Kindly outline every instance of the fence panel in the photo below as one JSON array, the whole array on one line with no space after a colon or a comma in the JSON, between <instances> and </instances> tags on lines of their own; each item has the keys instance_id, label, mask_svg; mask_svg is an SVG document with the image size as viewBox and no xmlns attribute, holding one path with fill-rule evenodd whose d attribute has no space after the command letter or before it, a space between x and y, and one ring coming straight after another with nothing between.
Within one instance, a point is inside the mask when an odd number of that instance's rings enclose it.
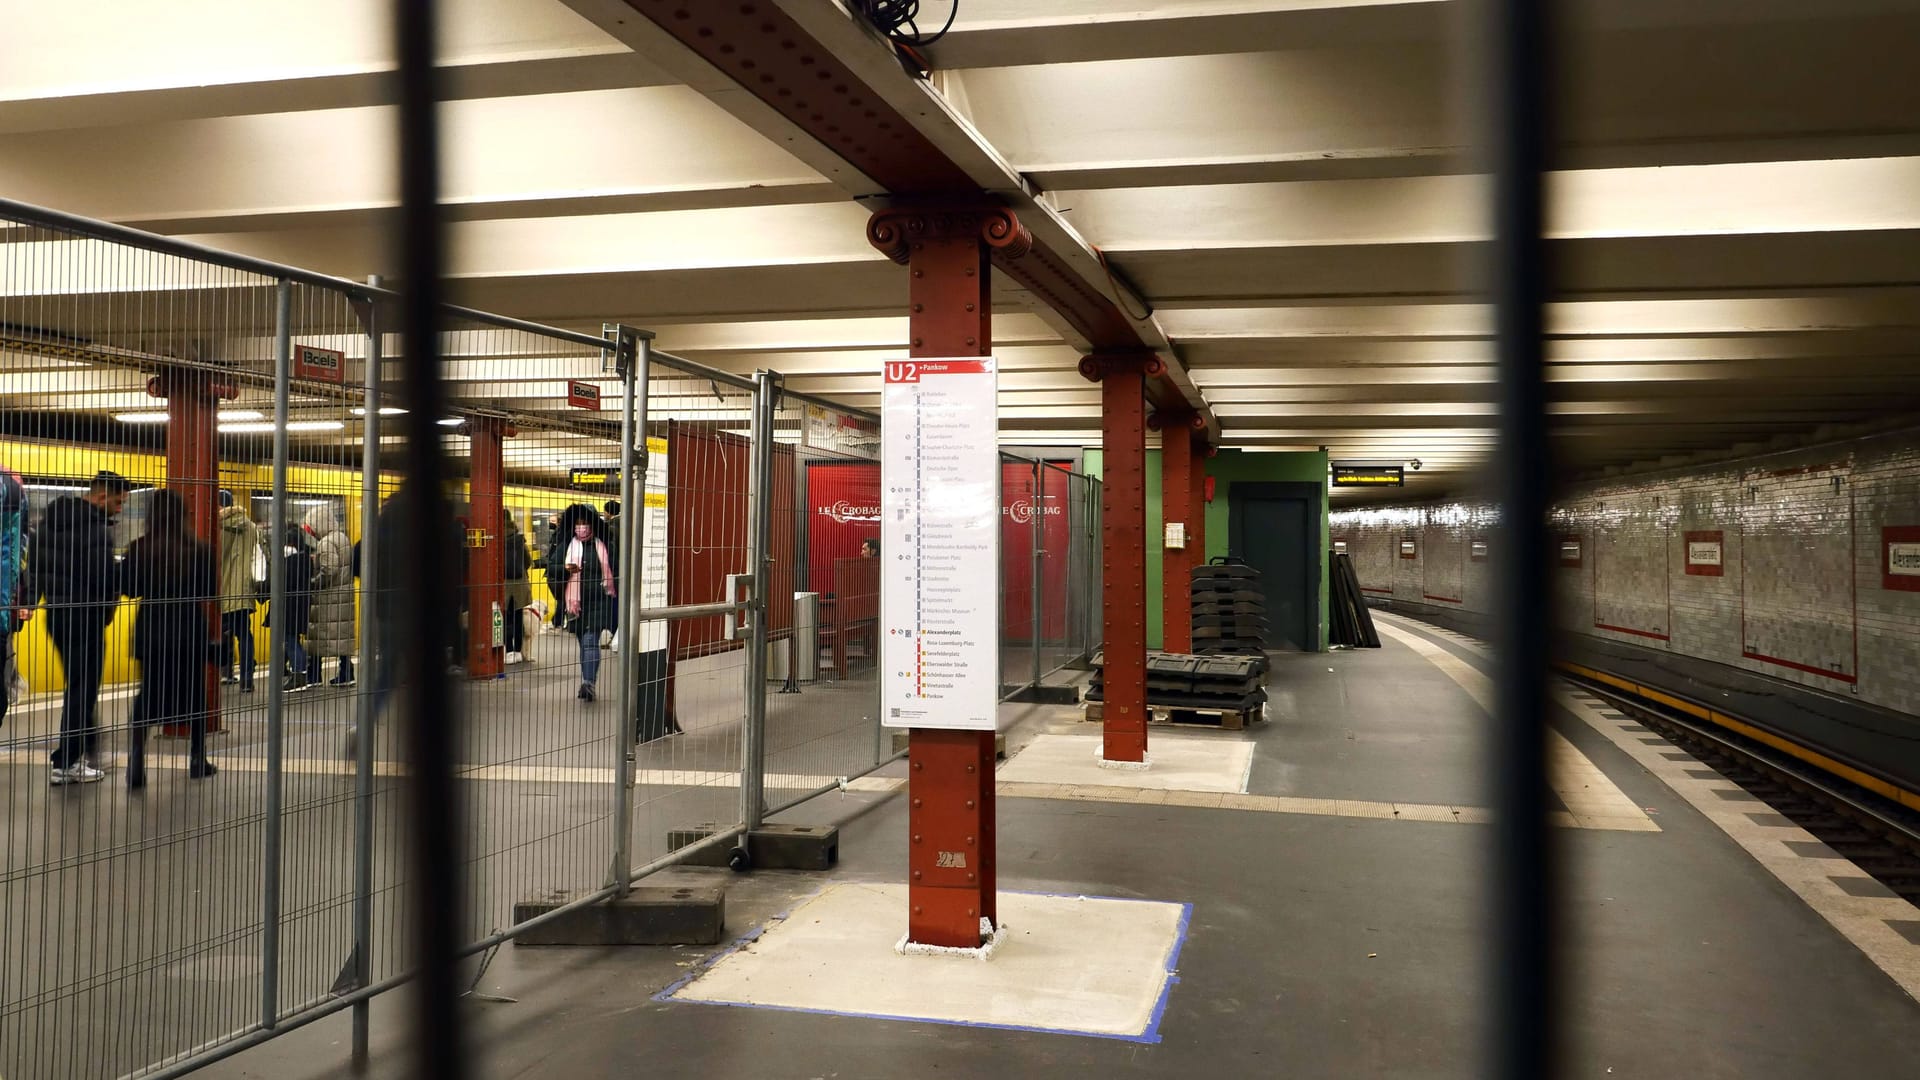
<instances>
[{"instance_id":1,"label":"fence panel","mask_svg":"<svg viewBox=\"0 0 1920 1080\"><path fill-rule=\"evenodd\" d=\"M879 418L794 394L782 394L775 416L776 463L793 460L795 469L776 468L772 526L776 570L769 602L787 614L769 625L786 629L773 635L766 693L766 800L775 807L844 778L871 770L880 760L879 698L880 566L887 543L880 515ZM784 559L796 572L784 577L777 572Z\"/></svg>"}]
</instances>

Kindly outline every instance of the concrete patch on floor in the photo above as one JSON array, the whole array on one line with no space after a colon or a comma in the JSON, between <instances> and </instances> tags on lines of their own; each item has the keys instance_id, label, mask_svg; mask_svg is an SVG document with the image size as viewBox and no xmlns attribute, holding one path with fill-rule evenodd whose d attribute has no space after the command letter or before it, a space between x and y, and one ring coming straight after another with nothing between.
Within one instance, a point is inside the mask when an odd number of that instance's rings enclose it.
<instances>
[{"instance_id":1,"label":"concrete patch on floor","mask_svg":"<svg viewBox=\"0 0 1920 1080\"><path fill-rule=\"evenodd\" d=\"M1234 793L1244 793L1253 758L1254 743L1245 740L1153 733L1148 748L1149 768L1142 770L1117 770L1100 767L1101 738L1048 733L1040 735L999 769L997 778L1002 781L1037 784Z\"/></svg>"},{"instance_id":2,"label":"concrete patch on floor","mask_svg":"<svg viewBox=\"0 0 1920 1080\"><path fill-rule=\"evenodd\" d=\"M842 883L829 887L691 977L660 993L655 1000L751 1007L1100 1037L1146 1043L1159 1043L1159 1021L1172 988L1191 905L1167 902L1007 892L998 895L1002 942L991 959L902 955L895 948L907 919L907 887L901 884Z\"/></svg>"}]
</instances>

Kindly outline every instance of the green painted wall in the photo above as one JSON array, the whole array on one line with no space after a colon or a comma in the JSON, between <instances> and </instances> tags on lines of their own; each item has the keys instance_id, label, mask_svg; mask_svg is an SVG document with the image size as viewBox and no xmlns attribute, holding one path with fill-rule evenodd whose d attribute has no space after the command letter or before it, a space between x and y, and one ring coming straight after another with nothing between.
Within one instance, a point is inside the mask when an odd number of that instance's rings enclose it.
<instances>
[{"instance_id":1,"label":"green painted wall","mask_svg":"<svg viewBox=\"0 0 1920 1080\"><path fill-rule=\"evenodd\" d=\"M1321 486L1320 524L1322 552L1329 548L1326 488L1328 461L1325 452L1249 453L1226 449L1206 462L1206 474L1216 479L1215 499L1208 505L1206 526L1208 558L1228 554L1229 491L1234 482L1315 482ZM1159 450L1149 449L1146 458L1146 530L1149 541L1146 555L1148 648L1161 648L1163 619L1161 550L1158 541L1162 533L1161 464ZM1323 559L1319 600L1321 646L1323 650L1328 636L1329 602L1328 568ZM1100 477L1104 456L1098 448L1084 451L1083 470L1093 476Z\"/></svg>"}]
</instances>

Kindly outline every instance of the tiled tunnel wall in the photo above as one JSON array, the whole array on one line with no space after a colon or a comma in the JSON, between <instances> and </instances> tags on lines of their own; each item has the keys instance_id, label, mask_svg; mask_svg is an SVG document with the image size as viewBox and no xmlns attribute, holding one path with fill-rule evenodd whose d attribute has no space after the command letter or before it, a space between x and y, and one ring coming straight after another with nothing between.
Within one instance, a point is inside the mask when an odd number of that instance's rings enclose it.
<instances>
[{"instance_id":1,"label":"tiled tunnel wall","mask_svg":"<svg viewBox=\"0 0 1920 1080\"><path fill-rule=\"evenodd\" d=\"M1920 433L1912 431L1681 471L1653 473L1582 487L1554 508L1550 561L1557 589L1560 624L1577 632L1711 660L1910 713L1920 713ZM1348 550L1363 589L1398 606L1422 606L1484 614L1490 610L1491 569L1504 557L1492 535L1497 510L1486 502L1334 511L1329 532L1335 548Z\"/></svg>"}]
</instances>

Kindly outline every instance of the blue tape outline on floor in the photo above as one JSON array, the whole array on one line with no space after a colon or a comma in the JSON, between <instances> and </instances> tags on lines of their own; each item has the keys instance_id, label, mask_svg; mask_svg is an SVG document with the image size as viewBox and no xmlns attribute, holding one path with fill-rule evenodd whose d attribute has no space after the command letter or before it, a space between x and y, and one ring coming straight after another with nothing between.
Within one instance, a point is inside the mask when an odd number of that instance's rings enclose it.
<instances>
[{"instance_id":1,"label":"blue tape outline on floor","mask_svg":"<svg viewBox=\"0 0 1920 1080\"><path fill-rule=\"evenodd\" d=\"M791 908L768 919L767 923L751 930L651 997L652 1001L663 1004L684 1003L819 1015L835 1016L982 1029L1072 1036L1151 1045L1161 1043L1160 1027L1174 986L1181 982L1177 965L1190 929L1193 907L1191 902L1182 902L1173 942L1163 962L1164 972L1163 985L1141 1033L1129 1035L1047 1027L942 1019L926 1017L715 1000L675 995L715 966L758 939L776 924L786 921L793 913L824 894L833 884L816 890ZM1075 893L1004 890L1002 895L1015 895L1124 902L1174 903L1135 897L1114 897ZM858 882L841 882L835 884L862 884Z\"/></svg>"}]
</instances>

